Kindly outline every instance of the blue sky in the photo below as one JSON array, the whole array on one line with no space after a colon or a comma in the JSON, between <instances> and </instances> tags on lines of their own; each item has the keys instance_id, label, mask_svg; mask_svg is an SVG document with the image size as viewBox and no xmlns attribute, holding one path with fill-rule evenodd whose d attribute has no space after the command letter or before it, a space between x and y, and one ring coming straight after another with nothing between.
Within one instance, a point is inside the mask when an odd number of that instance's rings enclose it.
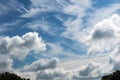
<instances>
[{"instance_id":1,"label":"blue sky","mask_svg":"<svg viewBox=\"0 0 120 80\"><path fill-rule=\"evenodd\" d=\"M120 27L119 29L120 23L120 0L0 0L0 59L0 69L1 67L0 73L7 71L13 72L21 76L31 78L34 80L41 80L39 79L48 80L55 80L59 79L62 80L63 78L69 80L100 80L101 76L116 70L120 69L119 65L120 61L119 57L120 35ZM105 67L109 67L106 70ZM6 58L6 60L2 59Z\"/></svg>"}]
</instances>

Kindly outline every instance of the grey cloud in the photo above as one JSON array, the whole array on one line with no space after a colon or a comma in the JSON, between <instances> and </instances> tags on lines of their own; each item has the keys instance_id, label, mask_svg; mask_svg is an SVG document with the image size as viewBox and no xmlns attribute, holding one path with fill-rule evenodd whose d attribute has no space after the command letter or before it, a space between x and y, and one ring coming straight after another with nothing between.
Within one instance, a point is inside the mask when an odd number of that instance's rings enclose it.
<instances>
[{"instance_id":1,"label":"grey cloud","mask_svg":"<svg viewBox=\"0 0 120 80\"><path fill-rule=\"evenodd\" d=\"M90 62L86 65L84 65L78 69L73 69L69 70L65 69L61 69L59 66L49 67L47 67L53 65L54 62L56 66L56 62L57 60L53 58L49 60L45 60L45 62L40 60L33 62L30 66L29 64L26 68L25 66L24 69L31 72L35 72L36 74L36 80L41 80L39 79L48 80L64 80L62 79L67 80L99 80L101 79L103 75L109 74L114 71L120 69L120 64L119 66L120 61L120 57L119 59L120 55L119 53L120 49L118 48L117 48L111 52L109 56L108 54L109 60L105 61L108 63L98 63Z\"/></svg>"},{"instance_id":2,"label":"grey cloud","mask_svg":"<svg viewBox=\"0 0 120 80\"><path fill-rule=\"evenodd\" d=\"M80 70L79 75L83 76L87 76L91 74L89 73L93 73L91 72L97 67L95 66L91 63L90 63L82 70Z\"/></svg>"},{"instance_id":3,"label":"grey cloud","mask_svg":"<svg viewBox=\"0 0 120 80\"><path fill-rule=\"evenodd\" d=\"M93 39L104 39L113 38L114 36L114 30L108 30L110 29L106 30L102 30L98 29L100 30L95 30L95 31L92 36Z\"/></svg>"},{"instance_id":4,"label":"grey cloud","mask_svg":"<svg viewBox=\"0 0 120 80\"><path fill-rule=\"evenodd\" d=\"M112 66L112 70L115 71L120 69L120 57L119 59L120 55L119 52L120 54L120 47L118 47L114 49L111 53L109 57L109 64L113 65Z\"/></svg>"},{"instance_id":5,"label":"grey cloud","mask_svg":"<svg viewBox=\"0 0 120 80\"><path fill-rule=\"evenodd\" d=\"M29 71L37 71L41 70L50 69L56 68L58 63L58 59L56 58L52 58L50 59L41 59L34 62L30 65L25 66L24 69L24 70Z\"/></svg>"},{"instance_id":6,"label":"grey cloud","mask_svg":"<svg viewBox=\"0 0 120 80\"><path fill-rule=\"evenodd\" d=\"M39 79L48 80L60 80L67 79L65 77L67 76L66 72L62 69L50 69L48 70L40 71L37 75L36 80L41 80ZM67 80L69 80L68 78Z\"/></svg>"},{"instance_id":7,"label":"grey cloud","mask_svg":"<svg viewBox=\"0 0 120 80\"><path fill-rule=\"evenodd\" d=\"M0 73L11 70L12 68L13 60L6 56L2 55L0 55Z\"/></svg>"},{"instance_id":8,"label":"grey cloud","mask_svg":"<svg viewBox=\"0 0 120 80\"><path fill-rule=\"evenodd\" d=\"M74 75L73 78L75 80L96 80L101 78L102 73L100 67L100 65L95 63L90 63L86 65L85 64L85 68L83 68L79 70L78 69L79 73L78 75Z\"/></svg>"}]
</instances>

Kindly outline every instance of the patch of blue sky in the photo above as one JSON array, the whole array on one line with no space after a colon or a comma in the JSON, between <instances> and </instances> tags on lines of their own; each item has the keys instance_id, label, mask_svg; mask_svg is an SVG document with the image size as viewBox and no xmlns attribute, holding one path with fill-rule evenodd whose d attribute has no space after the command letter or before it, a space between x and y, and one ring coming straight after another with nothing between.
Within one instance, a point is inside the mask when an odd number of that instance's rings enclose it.
<instances>
[{"instance_id":1,"label":"patch of blue sky","mask_svg":"<svg viewBox=\"0 0 120 80\"><path fill-rule=\"evenodd\" d=\"M23 67L26 63L24 61L14 60L13 62L13 66L11 67L15 68L19 68Z\"/></svg>"},{"instance_id":2,"label":"patch of blue sky","mask_svg":"<svg viewBox=\"0 0 120 80\"><path fill-rule=\"evenodd\" d=\"M56 42L56 41L59 41L60 37L56 35L60 35L65 30L65 26L63 25L63 22L64 20L67 20L68 18L74 18L75 16L70 16L70 15L67 15L62 13L57 13L57 12L48 12L44 14L43 13L40 13L40 15L35 16L36 17L30 18L31 20L28 20L28 22L26 22L26 24L29 23L30 23L29 25L23 25L24 29L29 26L30 24L34 24L33 27L36 24L40 25L38 26L38 29L36 29L32 31L36 31L39 32L43 39L45 39L46 42L48 41L48 42L54 42L55 41ZM48 33L43 30L42 29L41 27L47 27L50 28L50 30L54 35L51 35L50 33ZM56 15L63 19L63 21L61 21L56 17ZM41 23L43 22L43 25L45 25L45 26L42 26ZM47 23L44 23L44 22L47 22ZM40 28L39 26L41 26Z\"/></svg>"},{"instance_id":3,"label":"patch of blue sky","mask_svg":"<svg viewBox=\"0 0 120 80\"><path fill-rule=\"evenodd\" d=\"M56 56L58 58L62 60L63 59L69 59L71 57L63 54L60 54ZM68 52L67 54L69 54Z\"/></svg>"},{"instance_id":4,"label":"patch of blue sky","mask_svg":"<svg viewBox=\"0 0 120 80\"><path fill-rule=\"evenodd\" d=\"M14 59L13 64L13 68L18 68L22 67L27 64L30 64L36 60L34 53L31 51L26 57L25 59L21 60Z\"/></svg>"},{"instance_id":5,"label":"patch of blue sky","mask_svg":"<svg viewBox=\"0 0 120 80\"><path fill-rule=\"evenodd\" d=\"M111 4L113 4L118 3L116 4L120 3L120 0L92 0L93 2L93 7L95 8L99 8L107 6Z\"/></svg>"},{"instance_id":6,"label":"patch of blue sky","mask_svg":"<svg viewBox=\"0 0 120 80\"><path fill-rule=\"evenodd\" d=\"M119 9L116 13L119 15L120 15L120 11Z\"/></svg>"},{"instance_id":7,"label":"patch of blue sky","mask_svg":"<svg viewBox=\"0 0 120 80\"><path fill-rule=\"evenodd\" d=\"M24 60L18 60L16 59L14 60L14 62L13 62L13 68L20 68L20 67L23 67L24 65L28 64L28 65L37 60L37 59L40 59L44 57L45 58L44 56L42 56L42 53L38 52L37 54L36 52L33 51L29 52L29 54L25 58ZM35 55L37 55L37 57ZM39 58L38 58L39 57Z\"/></svg>"},{"instance_id":8,"label":"patch of blue sky","mask_svg":"<svg viewBox=\"0 0 120 80\"><path fill-rule=\"evenodd\" d=\"M73 41L69 39L63 39L61 42L61 44L64 48L65 50L69 50L73 53L75 54L79 54L82 55L87 53L87 48L84 44L74 41Z\"/></svg>"},{"instance_id":9,"label":"patch of blue sky","mask_svg":"<svg viewBox=\"0 0 120 80\"><path fill-rule=\"evenodd\" d=\"M30 0L19 0L17 1L24 5L25 8L29 9L29 8L31 4Z\"/></svg>"},{"instance_id":10,"label":"patch of blue sky","mask_svg":"<svg viewBox=\"0 0 120 80\"><path fill-rule=\"evenodd\" d=\"M85 12L86 14L83 18L82 16L82 21L83 25L81 26L81 30L82 30L91 26L90 23L88 26L89 19L92 15L90 14L94 13L95 9L93 8L88 8Z\"/></svg>"},{"instance_id":11,"label":"patch of blue sky","mask_svg":"<svg viewBox=\"0 0 120 80\"><path fill-rule=\"evenodd\" d=\"M20 13L21 12L15 11L10 11L6 14L8 15L0 15L0 23L8 23L14 21L16 21L17 18L18 20Z\"/></svg>"}]
</instances>

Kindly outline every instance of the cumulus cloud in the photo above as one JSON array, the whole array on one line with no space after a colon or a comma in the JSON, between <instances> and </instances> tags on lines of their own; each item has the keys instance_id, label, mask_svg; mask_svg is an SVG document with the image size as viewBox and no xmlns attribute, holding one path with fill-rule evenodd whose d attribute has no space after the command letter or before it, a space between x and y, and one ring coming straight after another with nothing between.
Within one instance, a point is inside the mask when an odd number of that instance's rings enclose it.
<instances>
[{"instance_id":1,"label":"cumulus cloud","mask_svg":"<svg viewBox=\"0 0 120 80\"><path fill-rule=\"evenodd\" d=\"M68 69L62 68L58 65L57 64L57 60L59 59L55 58L52 58L48 60L49 59L43 60L38 60L34 62L30 65L25 66L24 69L25 71L22 73L20 74L25 74L28 78L31 77L27 75L33 75L34 73L34 79L37 80L43 79L44 80L64 80L62 79L71 80L100 80L104 75L109 74L116 70L120 69L120 58L119 60L120 54L119 56L120 48L118 47L117 47L108 55L107 55L109 59L104 59L108 61L105 61L105 63L103 62L99 63L95 62L92 61L94 60L89 60L89 62L87 64L83 65L80 67L76 69L73 67L72 69ZM74 63L70 64L67 66L73 65L75 64L72 64ZM78 64L80 63L75 63ZM103 59L102 57L101 59Z\"/></svg>"},{"instance_id":2,"label":"cumulus cloud","mask_svg":"<svg viewBox=\"0 0 120 80\"><path fill-rule=\"evenodd\" d=\"M36 80L41 80L39 79L48 80L59 80L66 79L67 76L67 72L63 69L59 69L61 68L57 69L49 69L42 71L38 72L36 78ZM68 78L67 77L67 79L68 79Z\"/></svg>"},{"instance_id":3,"label":"cumulus cloud","mask_svg":"<svg viewBox=\"0 0 120 80\"><path fill-rule=\"evenodd\" d=\"M4 55L0 55L0 73L7 72L5 71L10 71L12 68L13 60L8 57Z\"/></svg>"},{"instance_id":4,"label":"cumulus cloud","mask_svg":"<svg viewBox=\"0 0 120 80\"><path fill-rule=\"evenodd\" d=\"M112 49L119 44L120 29L119 24L120 26L119 22L120 24L120 16L116 14L112 15L112 16L108 18L103 20L103 21L97 23L93 28L90 33L89 38L87 43L89 44L90 48L88 50L88 54L90 54L90 55L95 53L96 54L98 52L103 52L108 51Z\"/></svg>"},{"instance_id":5,"label":"cumulus cloud","mask_svg":"<svg viewBox=\"0 0 120 80\"><path fill-rule=\"evenodd\" d=\"M103 68L106 66L96 63L90 63L88 64L83 66L82 68L69 70L61 68L50 69L46 69L38 72L36 76L36 80L42 79L49 80L64 80L62 79L71 80L100 80L100 79L104 74L103 70L104 72Z\"/></svg>"},{"instance_id":6,"label":"cumulus cloud","mask_svg":"<svg viewBox=\"0 0 120 80\"><path fill-rule=\"evenodd\" d=\"M15 58L17 59L21 59L20 60L24 58L25 58L26 55L31 51L37 50L38 51L42 51L46 50L46 46L44 42L43 43L41 36L40 38L37 32L29 32L25 34L21 37L19 36L8 37L10 36L2 37L0 39L0 54L10 55Z\"/></svg>"},{"instance_id":7,"label":"cumulus cloud","mask_svg":"<svg viewBox=\"0 0 120 80\"><path fill-rule=\"evenodd\" d=\"M120 57L119 59L120 55L119 52L120 54L120 47L118 47L114 49L111 53L109 57L109 64L113 65L112 66L112 70L115 71L120 69Z\"/></svg>"},{"instance_id":8,"label":"cumulus cloud","mask_svg":"<svg viewBox=\"0 0 120 80\"><path fill-rule=\"evenodd\" d=\"M78 74L77 75L73 75L73 80L75 79L76 80L100 80L101 79L103 75L109 74L115 71L120 69L120 57L119 59L120 55L119 52L120 54L120 47L116 46L118 47L114 48L114 50L110 51L112 52L107 55L109 58L106 62L107 63L95 63L91 62L86 65L85 65L82 67L79 68L81 69L77 69Z\"/></svg>"},{"instance_id":9,"label":"cumulus cloud","mask_svg":"<svg viewBox=\"0 0 120 80\"><path fill-rule=\"evenodd\" d=\"M102 74L102 72L100 68L100 64L96 63L89 63L82 68L78 70L79 72L79 74L72 77L76 80L95 80L100 79L100 78Z\"/></svg>"},{"instance_id":10,"label":"cumulus cloud","mask_svg":"<svg viewBox=\"0 0 120 80\"><path fill-rule=\"evenodd\" d=\"M41 59L36 61L31 64L24 67L24 70L29 71L34 71L32 72L36 71L48 69L52 69L57 67L58 61L58 59L56 58L53 58L49 59Z\"/></svg>"}]
</instances>

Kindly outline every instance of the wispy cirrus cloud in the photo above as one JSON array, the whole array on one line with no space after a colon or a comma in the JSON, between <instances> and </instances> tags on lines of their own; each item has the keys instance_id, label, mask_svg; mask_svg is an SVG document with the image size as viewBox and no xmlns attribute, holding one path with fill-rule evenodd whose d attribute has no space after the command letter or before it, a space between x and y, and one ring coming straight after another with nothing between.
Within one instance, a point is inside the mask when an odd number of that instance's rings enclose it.
<instances>
[{"instance_id":1,"label":"wispy cirrus cloud","mask_svg":"<svg viewBox=\"0 0 120 80\"><path fill-rule=\"evenodd\" d=\"M20 4L18 0L11 0L13 1L9 0L1 0L0 5L0 15L3 15L9 12L10 11L20 11L18 10L22 9L23 5L21 3Z\"/></svg>"},{"instance_id":2,"label":"wispy cirrus cloud","mask_svg":"<svg viewBox=\"0 0 120 80\"><path fill-rule=\"evenodd\" d=\"M2 23L0 24L1 28L0 29L0 33L2 33L8 31L13 30L13 27L18 27L18 24L19 26L21 22L22 24L22 20L19 20L15 21L7 23Z\"/></svg>"},{"instance_id":3,"label":"wispy cirrus cloud","mask_svg":"<svg viewBox=\"0 0 120 80\"><path fill-rule=\"evenodd\" d=\"M57 11L57 12L61 11L62 7L67 5L69 3L67 1L63 0L52 0L54 1L46 0L42 1L38 0L30 0L32 4L31 5L29 10L26 10L25 14L24 12L22 16L21 14L21 17L26 18L34 17L35 16L39 13L39 14L43 12L43 13L46 12Z\"/></svg>"},{"instance_id":4,"label":"wispy cirrus cloud","mask_svg":"<svg viewBox=\"0 0 120 80\"><path fill-rule=\"evenodd\" d=\"M49 23L51 22L45 21L43 18L42 20L38 20L30 22L24 25L23 24L23 28L27 27L27 28L37 31L42 30L42 31L52 35L56 35L55 32L57 32L56 28L54 26L56 25Z\"/></svg>"},{"instance_id":5,"label":"wispy cirrus cloud","mask_svg":"<svg viewBox=\"0 0 120 80\"><path fill-rule=\"evenodd\" d=\"M96 23L104 19L105 18L106 18L119 11L120 9L120 4L118 3L114 3L116 4L110 4L106 6L99 8L100 9L95 8L92 10L94 11L88 14L89 18L88 19L86 24L85 22L86 26L91 27L95 25L96 24L98 24ZM102 13L101 14L101 12L102 12Z\"/></svg>"}]
</instances>

